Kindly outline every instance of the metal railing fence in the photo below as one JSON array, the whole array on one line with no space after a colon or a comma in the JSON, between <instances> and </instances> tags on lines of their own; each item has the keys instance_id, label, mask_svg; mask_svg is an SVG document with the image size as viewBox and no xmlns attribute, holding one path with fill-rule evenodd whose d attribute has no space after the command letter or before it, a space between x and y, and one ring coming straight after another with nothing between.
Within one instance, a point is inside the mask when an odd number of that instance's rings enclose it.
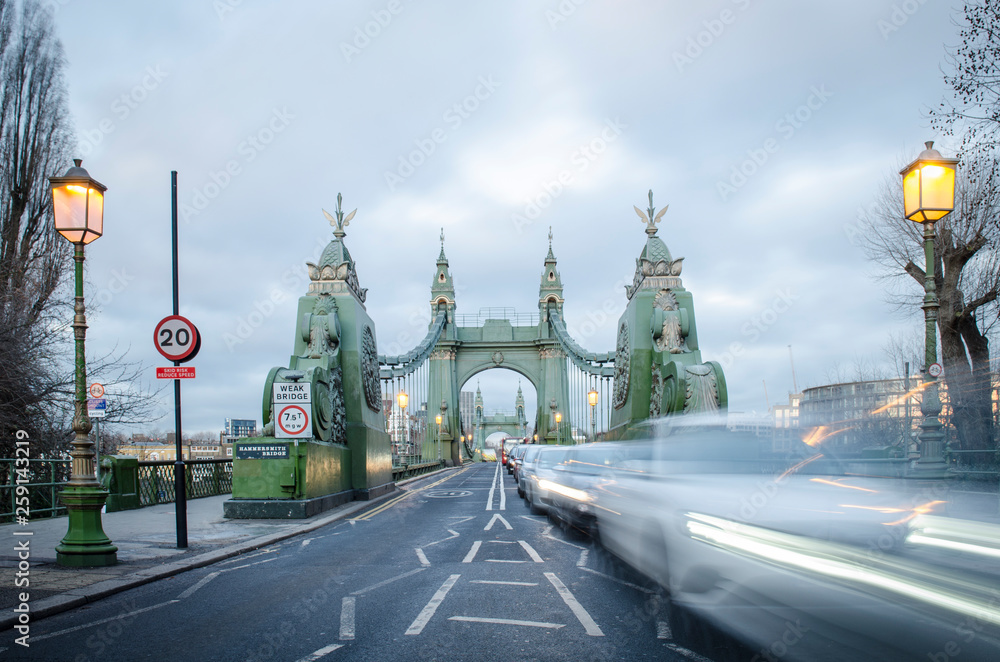
<instances>
[{"instance_id":1,"label":"metal railing fence","mask_svg":"<svg viewBox=\"0 0 1000 662\"><path fill-rule=\"evenodd\" d=\"M22 485L27 486L29 499L29 515L31 519L59 516L65 513L65 508L58 503L58 495L71 472L71 461L60 459L28 459L27 482L22 481ZM13 522L17 514L16 500L17 474L16 459L0 459L0 519L0 523ZM22 457L22 470L24 461Z\"/></svg>"},{"instance_id":2,"label":"metal railing fence","mask_svg":"<svg viewBox=\"0 0 1000 662\"><path fill-rule=\"evenodd\" d=\"M232 459L212 459L210 460L185 460L186 493L188 499L231 493L232 489ZM175 501L174 476L174 461L169 461L139 462L138 478L140 505L145 506Z\"/></svg>"}]
</instances>

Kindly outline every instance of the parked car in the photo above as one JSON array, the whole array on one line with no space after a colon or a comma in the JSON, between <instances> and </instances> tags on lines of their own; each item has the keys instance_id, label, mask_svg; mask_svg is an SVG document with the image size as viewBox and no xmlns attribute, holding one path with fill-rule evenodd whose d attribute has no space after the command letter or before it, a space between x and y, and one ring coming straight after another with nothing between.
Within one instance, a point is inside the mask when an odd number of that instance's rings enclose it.
<instances>
[{"instance_id":1,"label":"parked car","mask_svg":"<svg viewBox=\"0 0 1000 662\"><path fill-rule=\"evenodd\" d=\"M522 483L525 499L532 514L542 514L547 512L551 506L552 491L551 486L555 485L556 473L555 467L563 461L572 447L568 446L553 446L541 446L531 462L527 462L521 467L524 475Z\"/></svg>"}]
</instances>

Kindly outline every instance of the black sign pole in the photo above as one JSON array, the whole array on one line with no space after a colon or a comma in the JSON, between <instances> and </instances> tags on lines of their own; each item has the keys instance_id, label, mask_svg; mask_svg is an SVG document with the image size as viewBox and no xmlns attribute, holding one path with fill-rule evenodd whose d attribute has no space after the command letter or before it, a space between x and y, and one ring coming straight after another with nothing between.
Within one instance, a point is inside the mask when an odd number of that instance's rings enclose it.
<instances>
[{"instance_id":1,"label":"black sign pole","mask_svg":"<svg viewBox=\"0 0 1000 662\"><path fill-rule=\"evenodd\" d=\"M174 382L175 416L175 432L176 454L174 468L177 548L183 549L188 547L186 507L186 491L185 464L183 460L182 430L181 417L181 380L175 377ZM173 298L173 315L179 316L178 258L177 197L177 171L171 171L172 237L172 276ZM174 366L179 366L181 361L174 361Z\"/></svg>"}]
</instances>

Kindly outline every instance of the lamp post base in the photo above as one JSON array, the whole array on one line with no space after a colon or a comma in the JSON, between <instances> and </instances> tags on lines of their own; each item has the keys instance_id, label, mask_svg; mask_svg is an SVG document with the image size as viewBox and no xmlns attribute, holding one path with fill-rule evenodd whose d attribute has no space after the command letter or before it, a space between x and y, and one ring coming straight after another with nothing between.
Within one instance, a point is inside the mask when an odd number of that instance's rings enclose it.
<instances>
[{"instance_id":1,"label":"lamp post base","mask_svg":"<svg viewBox=\"0 0 1000 662\"><path fill-rule=\"evenodd\" d=\"M68 532L56 547L58 565L69 567L103 567L117 564L117 548L103 530L101 518L101 509L105 504L108 492L100 488L70 485L59 496L68 509Z\"/></svg>"}]
</instances>

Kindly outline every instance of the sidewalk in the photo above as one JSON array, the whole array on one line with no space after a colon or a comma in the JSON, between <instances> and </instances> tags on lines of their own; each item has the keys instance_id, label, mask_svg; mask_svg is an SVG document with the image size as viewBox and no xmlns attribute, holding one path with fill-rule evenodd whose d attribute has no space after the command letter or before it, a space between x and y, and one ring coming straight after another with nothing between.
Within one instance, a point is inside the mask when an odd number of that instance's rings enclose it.
<instances>
[{"instance_id":1,"label":"sidewalk","mask_svg":"<svg viewBox=\"0 0 1000 662\"><path fill-rule=\"evenodd\" d=\"M12 610L19 602L19 593L28 592L32 620L58 613L130 588L211 564L321 527L385 500L399 496L399 489L376 499L351 502L304 520L230 520L223 517L223 504L231 494L196 499L187 502L188 549L177 549L175 508L173 503L103 514L103 529L118 549L118 565L100 568L68 568L56 565L56 547L67 532L67 517L32 520L26 527L13 524L0 525L0 628L7 629L15 623L17 615ZM16 587L15 582L19 560L15 545L24 540L30 540L29 587ZM441 471L398 482L397 487L435 475ZM30 537L19 534L32 531Z\"/></svg>"}]
</instances>

